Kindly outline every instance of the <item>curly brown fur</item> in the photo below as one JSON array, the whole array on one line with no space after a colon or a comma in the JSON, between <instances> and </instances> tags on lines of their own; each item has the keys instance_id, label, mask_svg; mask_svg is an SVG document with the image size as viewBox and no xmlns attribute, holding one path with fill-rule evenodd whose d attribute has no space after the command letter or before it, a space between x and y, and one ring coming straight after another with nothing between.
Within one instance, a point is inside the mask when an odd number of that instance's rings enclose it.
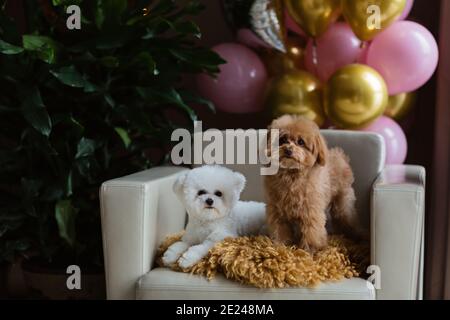
<instances>
[{"instance_id":1,"label":"curly brown fur","mask_svg":"<svg viewBox=\"0 0 450 320\"><path fill-rule=\"evenodd\" d=\"M301 286L306 287L313 287L324 281L336 281L346 278L361 276L369 263L369 246L357 244L340 236L331 236L327 247L313 255L306 251L295 247L290 247L274 242L269 238L264 236L228 238L216 244L203 259L190 268L182 269L177 265L172 266L173 270L191 273L205 276L209 279L214 278L217 273L222 273L228 279L260 288L277 288ZM161 266L161 255L171 244L179 240L183 235L179 234L167 238L158 250L157 263Z\"/></svg>"},{"instance_id":2,"label":"curly brown fur","mask_svg":"<svg viewBox=\"0 0 450 320\"><path fill-rule=\"evenodd\" d=\"M355 235L359 233L359 229L355 207L355 195L352 186L354 179L348 158L340 148L329 149L316 124L308 119L301 117L285 115L273 121L269 129L279 129L279 152L268 154L273 157L276 153L279 158L280 168L276 175L265 176L265 190L267 206L267 221L272 239L290 245L296 245L300 248L313 252L323 248L327 245L327 211L330 212L334 228L349 235Z\"/></svg>"}]
</instances>

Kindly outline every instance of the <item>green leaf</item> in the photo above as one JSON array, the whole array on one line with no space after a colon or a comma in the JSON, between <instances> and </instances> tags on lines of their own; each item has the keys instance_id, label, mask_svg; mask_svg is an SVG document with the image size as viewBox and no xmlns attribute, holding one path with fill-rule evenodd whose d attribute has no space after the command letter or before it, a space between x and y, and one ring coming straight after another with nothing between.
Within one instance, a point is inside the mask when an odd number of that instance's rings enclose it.
<instances>
[{"instance_id":1,"label":"green leaf","mask_svg":"<svg viewBox=\"0 0 450 320\"><path fill-rule=\"evenodd\" d=\"M78 134L82 134L83 133L85 128L84 127L81 123L71 116L69 119L68 119L71 124L77 129L78 133Z\"/></svg>"},{"instance_id":2,"label":"green leaf","mask_svg":"<svg viewBox=\"0 0 450 320\"><path fill-rule=\"evenodd\" d=\"M75 244L76 236L76 218L78 210L73 207L71 200L61 200L56 203L55 208L55 216L59 232L60 237L64 239L72 248Z\"/></svg>"},{"instance_id":3,"label":"green leaf","mask_svg":"<svg viewBox=\"0 0 450 320\"><path fill-rule=\"evenodd\" d=\"M163 1L158 1L154 7L152 8L151 13L155 16L160 16L165 15L176 9L176 5L175 7L176 2L173 0L161 0Z\"/></svg>"},{"instance_id":4,"label":"green leaf","mask_svg":"<svg viewBox=\"0 0 450 320\"><path fill-rule=\"evenodd\" d=\"M61 123L67 124L71 126L65 130L70 130L71 133L73 133L78 136L78 135L82 135L84 131L84 128L82 124L69 113L55 113L51 115L51 119L53 127L55 127Z\"/></svg>"},{"instance_id":5,"label":"green leaf","mask_svg":"<svg viewBox=\"0 0 450 320\"><path fill-rule=\"evenodd\" d=\"M175 24L174 27L175 31L176 31L183 34L190 34L199 39L201 38L201 33L200 29L197 24L191 21L182 21L180 22Z\"/></svg>"},{"instance_id":6,"label":"green leaf","mask_svg":"<svg viewBox=\"0 0 450 320\"><path fill-rule=\"evenodd\" d=\"M96 3L95 18L95 22L98 29L102 29L105 19L105 15L103 5L103 0L97 0Z\"/></svg>"},{"instance_id":7,"label":"green leaf","mask_svg":"<svg viewBox=\"0 0 450 320\"><path fill-rule=\"evenodd\" d=\"M105 100L108 104L109 105L114 108L116 105L115 101L111 95L107 93L104 96Z\"/></svg>"},{"instance_id":8,"label":"green leaf","mask_svg":"<svg viewBox=\"0 0 450 320\"><path fill-rule=\"evenodd\" d=\"M152 136L156 134L157 130L154 126L150 118L149 113L145 111L140 108L133 108L127 107L123 105L119 105L117 109L116 108L117 113L126 118L128 122L133 124L133 127L137 127L143 133L148 134Z\"/></svg>"},{"instance_id":9,"label":"green leaf","mask_svg":"<svg viewBox=\"0 0 450 320\"><path fill-rule=\"evenodd\" d=\"M83 137L79 142L77 148L77 152L75 158L78 159L85 157L90 156L95 152L96 147L96 143L94 140L88 139Z\"/></svg>"},{"instance_id":10,"label":"green leaf","mask_svg":"<svg viewBox=\"0 0 450 320\"><path fill-rule=\"evenodd\" d=\"M141 66L144 66L148 70L150 74L156 75L160 73L156 66L156 63L151 55L147 52L141 52L135 57L134 62Z\"/></svg>"},{"instance_id":11,"label":"green leaf","mask_svg":"<svg viewBox=\"0 0 450 320\"><path fill-rule=\"evenodd\" d=\"M127 7L127 0L97 0L96 12L95 17L96 24L99 29L103 29L104 25L120 24L121 18Z\"/></svg>"},{"instance_id":12,"label":"green leaf","mask_svg":"<svg viewBox=\"0 0 450 320\"><path fill-rule=\"evenodd\" d=\"M53 5L55 6L72 5L79 5L84 0L52 0Z\"/></svg>"},{"instance_id":13,"label":"green leaf","mask_svg":"<svg viewBox=\"0 0 450 320\"><path fill-rule=\"evenodd\" d=\"M131 140L129 136L127 131L123 128L119 127L114 127L115 130L122 140L122 141L124 144L125 148L128 148L131 142Z\"/></svg>"},{"instance_id":14,"label":"green leaf","mask_svg":"<svg viewBox=\"0 0 450 320\"><path fill-rule=\"evenodd\" d=\"M11 55L22 53L25 50L21 47L19 47L6 42L0 39L0 52L4 54Z\"/></svg>"},{"instance_id":15,"label":"green leaf","mask_svg":"<svg viewBox=\"0 0 450 320\"><path fill-rule=\"evenodd\" d=\"M0 262L1 260L2 259L8 261L11 263L13 263L18 253L22 253L30 247L30 242L26 239L20 239L16 240L13 240L0 242Z\"/></svg>"},{"instance_id":16,"label":"green leaf","mask_svg":"<svg viewBox=\"0 0 450 320\"><path fill-rule=\"evenodd\" d=\"M30 90L31 91L26 93L25 99L22 105L21 110L24 117L28 122L31 126L43 135L48 137L50 135L52 128L52 123L50 117L44 104L41 97L39 89L35 87Z\"/></svg>"},{"instance_id":17,"label":"green leaf","mask_svg":"<svg viewBox=\"0 0 450 320\"><path fill-rule=\"evenodd\" d=\"M97 85L92 83L88 81L87 81L84 87L84 92L87 93L91 93L100 91L100 89Z\"/></svg>"},{"instance_id":18,"label":"green leaf","mask_svg":"<svg viewBox=\"0 0 450 320\"><path fill-rule=\"evenodd\" d=\"M34 148L35 151L47 156L58 156L58 151L54 149L49 140L47 136L43 135L36 130L30 127L25 129L21 137L21 141L22 145L27 145Z\"/></svg>"},{"instance_id":19,"label":"green leaf","mask_svg":"<svg viewBox=\"0 0 450 320\"><path fill-rule=\"evenodd\" d=\"M176 48L172 49L169 49L169 51L174 57L187 64L206 70L206 71L215 73L219 72L218 65L226 63L226 61L220 57L217 53L208 49L198 48Z\"/></svg>"},{"instance_id":20,"label":"green leaf","mask_svg":"<svg viewBox=\"0 0 450 320\"><path fill-rule=\"evenodd\" d=\"M38 196L39 194L39 190L42 186L43 182L40 180L36 179L32 179L22 178L21 180L21 184L23 195L22 193L23 198L30 201L34 201Z\"/></svg>"},{"instance_id":21,"label":"green leaf","mask_svg":"<svg viewBox=\"0 0 450 320\"><path fill-rule=\"evenodd\" d=\"M75 163L77 169L81 176L89 180L90 181L91 180L91 176L90 174L92 165L90 159L88 158L82 158L78 160L77 159L76 165Z\"/></svg>"},{"instance_id":22,"label":"green leaf","mask_svg":"<svg viewBox=\"0 0 450 320\"><path fill-rule=\"evenodd\" d=\"M47 202L51 202L53 203L63 198L64 196L64 192L65 190L58 184L49 184L48 186L44 187L44 188L41 195L39 199L42 201Z\"/></svg>"},{"instance_id":23,"label":"green leaf","mask_svg":"<svg viewBox=\"0 0 450 320\"><path fill-rule=\"evenodd\" d=\"M85 87L87 82L83 77L75 68L72 64L71 66L61 68L58 70L50 70L50 73L54 76L61 82L64 84L72 87L81 88Z\"/></svg>"},{"instance_id":24,"label":"green leaf","mask_svg":"<svg viewBox=\"0 0 450 320\"><path fill-rule=\"evenodd\" d=\"M108 68L115 68L119 66L119 62L118 58L117 58L113 56L106 56L102 58L101 57L100 61L102 65Z\"/></svg>"},{"instance_id":25,"label":"green leaf","mask_svg":"<svg viewBox=\"0 0 450 320\"><path fill-rule=\"evenodd\" d=\"M54 40L50 38L45 36L31 35L25 35L22 37L23 41L23 46L25 50L35 52L37 53L39 58L47 63L51 64L56 62L56 54L58 49L58 45Z\"/></svg>"},{"instance_id":26,"label":"green leaf","mask_svg":"<svg viewBox=\"0 0 450 320\"><path fill-rule=\"evenodd\" d=\"M141 36L141 39L147 40L149 39L153 39L169 30L176 31L176 25L172 21L165 18L161 16L156 16L156 18L150 22L146 24L147 28L146 27L146 32L145 34Z\"/></svg>"},{"instance_id":27,"label":"green leaf","mask_svg":"<svg viewBox=\"0 0 450 320\"><path fill-rule=\"evenodd\" d=\"M205 5L199 1L190 1L184 9L185 14L196 15L198 14L205 9Z\"/></svg>"},{"instance_id":28,"label":"green leaf","mask_svg":"<svg viewBox=\"0 0 450 320\"><path fill-rule=\"evenodd\" d=\"M197 117L194 111L187 105L185 103L179 93L173 88L165 89L161 90L139 87L138 86L137 92L144 98L154 103L161 104L171 104L179 107L186 112L192 121L196 121Z\"/></svg>"},{"instance_id":29,"label":"green leaf","mask_svg":"<svg viewBox=\"0 0 450 320\"><path fill-rule=\"evenodd\" d=\"M98 91L98 87L94 84L87 80L87 78L77 71L73 65L72 66L64 67L57 70L50 70L50 73L62 83L69 86L76 88L84 88L84 92L89 93L93 92Z\"/></svg>"},{"instance_id":30,"label":"green leaf","mask_svg":"<svg viewBox=\"0 0 450 320\"><path fill-rule=\"evenodd\" d=\"M104 50L108 50L112 49L123 48L135 35L133 34L134 30L126 29L121 29L114 32L108 33L102 33L97 37L96 37L92 43L97 49Z\"/></svg>"},{"instance_id":31,"label":"green leaf","mask_svg":"<svg viewBox=\"0 0 450 320\"><path fill-rule=\"evenodd\" d=\"M73 193L73 175L71 170L67 178L66 190L66 194L69 198Z\"/></svg>"},{"instance_id":32,"label":"green leaf","mask_svg":"<svg viewBox=\"0 0 450 320\"><path fill-rule=\"evenodd\" d=\"M193 103L205 105L209 108L208 109L214 113L216 113L216 110L214 104L210 101L203 98L197 95L192 93L193 92L182 90L184 91L180 91L180 94L183 100L187 103Z\"/></svg>"}]
</instances>

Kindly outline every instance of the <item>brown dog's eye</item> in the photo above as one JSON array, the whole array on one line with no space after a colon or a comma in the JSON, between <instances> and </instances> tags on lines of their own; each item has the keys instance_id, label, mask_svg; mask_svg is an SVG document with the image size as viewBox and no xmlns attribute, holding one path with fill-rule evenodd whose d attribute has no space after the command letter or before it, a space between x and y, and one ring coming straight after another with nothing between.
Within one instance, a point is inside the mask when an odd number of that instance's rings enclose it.
<instances>
[{"instance_id":1,"label":"brown dog's eye","mask_svg":"<svg viewBox=\"0 0 450 320\"><path fill-rule=\"evenodd\" d=\"M222 195L223 195L221 191L216 191L215 194L217 197L222 197Z\"/></svg>"},{"instance_id":2,"label":"brown dog's eye","mask_svg":"<svg viewBox=\"0 0 450 320\"><path fill-rule=\"evenodd\" d=\"M299 146L305 146L305 141L301 138L300 138L297 143Z\"/></svg>"},{"instance_id":3,"label":"brown dog's eye","mask_svg":"<svg viewBox=\"0 0 450 320\"><path fill-rule=\"evenodd\" d=\"M196 195L200 196L206 194L206 191L205 190L201 190L197 192L199 193Z\"/></svg>"},{"instance_id":4,"label":"brown dog's eye","mask_svg":"<svg viewBox=\"0 0 450 320\"><path fill-rule=\"evenodd\" d=\"M287 136L281 136L279 140L279 145L283 145L288 143L288 139Z\"/></svg>"}]
</instances>

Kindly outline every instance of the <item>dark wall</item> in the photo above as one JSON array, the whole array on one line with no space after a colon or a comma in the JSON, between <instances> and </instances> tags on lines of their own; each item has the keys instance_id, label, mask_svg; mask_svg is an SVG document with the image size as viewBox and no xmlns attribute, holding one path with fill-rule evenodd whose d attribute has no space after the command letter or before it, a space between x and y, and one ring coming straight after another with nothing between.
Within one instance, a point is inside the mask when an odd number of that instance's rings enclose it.
<instances>
[{"instance_id":1,"label":"dark wall","mask_svg":"<svg viewBox=\"0 0 450 320\"><path fill-rule=\"evenodd\" d=\"M425 247L426 256L425 265L425 281L428 282L431 277L430 255L432 251L428 249L433 245L433 233L436 231L433 226L433 215L437 213L433 211L434 206L432 196L434 192L433 188L435 178L432 174L434 161L434 148L439 146L434 146L435 134L436 99L437 87L437 76L438 72L436 72L434 77L423 87L419 91L418 100L414 110L408 120L410 128L406 125L409 149L407 163L425 166L427 173L426 199L425 238L426 236ZM412 19L422 24L430 30L434 35L436 39L439 39L440 16L440 1L436 1L416 0L414 8L412 12ZM426 282L424 296L426 298L438 298L431 295L431 286ZM447 58L441 56L441 59Z\"/></svg>"}]
</instances>

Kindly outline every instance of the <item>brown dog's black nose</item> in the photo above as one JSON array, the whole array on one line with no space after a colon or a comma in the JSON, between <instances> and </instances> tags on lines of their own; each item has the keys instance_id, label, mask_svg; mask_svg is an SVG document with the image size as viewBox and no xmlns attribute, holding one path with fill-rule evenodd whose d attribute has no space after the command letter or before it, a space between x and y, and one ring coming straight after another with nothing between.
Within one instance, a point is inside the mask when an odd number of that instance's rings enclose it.
<instances>
[{"instance_id":1,"label":"brown dog's black nose","mask_svg":"<svg viewBox=\"0 0 450 320\"><path fill-rule=\"evenodd\" d=\"M290 149L285 149L284 152L285 156L289 156L288 157L292 156L292 150Z\"/></svg>"},{"instance_id":2,"label":"brown dog's black nose","mask_svg":"<svg viewBox=\"0 0 450 320\"><path fill-rule=\"evenodd\" d=\"M208 206L212 206L213 202L214 203L213 199L209 198L208 197L205 201Z\"/></svg>"}]
</instances>

